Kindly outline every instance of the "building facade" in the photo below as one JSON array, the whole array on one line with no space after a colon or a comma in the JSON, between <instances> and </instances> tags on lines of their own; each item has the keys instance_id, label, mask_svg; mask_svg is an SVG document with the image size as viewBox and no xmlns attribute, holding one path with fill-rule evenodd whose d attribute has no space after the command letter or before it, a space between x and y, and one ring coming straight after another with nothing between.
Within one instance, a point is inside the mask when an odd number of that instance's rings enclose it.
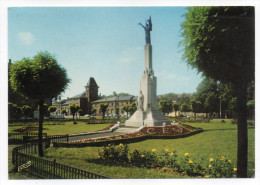
<instances>
[{"instance_id":1,"label":"building facade","mask_svg":"<svg viewBox=\"0 0 260 185\"><path fill-rule=\"evenodd\" d=\"M56 108L56 114L60 115L61 113L62 115L62 110L66 110L67 114L67 115L71 115L69 108L69 105L74 104L78 105L81 109L82 111L82 115L89 114L91 114L92 106L91 101L94 101L98 99L98 88L99 88L94 78L92 76L85 87L85 92L82 93L77 95L70 98L69 98L55 102Z\"/></svg>"},{"instance_id":2,"label":"building facade","mask_svg":"<svg viewBox=\"0 0 260 185\"><path fill-rule=\"evenodd\" d=\"M94 78L92 76L85 87L85 92L69 98L55 102L56 108L56 114L60 115L62 114L62 110L66 110L67 114L67 115L71 115L71 113L69 109L69 105L74 104L78 105L82 110L82 115L87 115L85 114L92 115L101 116L99 109L100 104L108 104L108 109L107 107L106 115L114 115L116 114L116 110L118 107L119 112L117 113L121 114L119 115L126 114L122 107L127 104L130 104L137 101L137 97L129 95L130 96L123 95L108 97L100 99L98 99L98 88L99 88ZM96 112L92 112L93 109Z\"/></svg>"},{"instance_id":3,"label":"building facade","mask_svg":"<svg viewBox=\"0 0 260 185\"><path fill-rule=\"evenodd\" d=\"M95 115L99 116L102 114L99 110L100 103L101 104L108 104L108 107L106 111L106 115L115 115L116 113L116 108L118 108L118 114L121 115L126 114L122 107L127 104L131 104L135 102L136 102L137 98L136 96L130 96L132 95L127 96L123 95L125 96L116 96L108 97L94 101L92 103L92 108L95 109Z\"/></svg>"}]
</instances>

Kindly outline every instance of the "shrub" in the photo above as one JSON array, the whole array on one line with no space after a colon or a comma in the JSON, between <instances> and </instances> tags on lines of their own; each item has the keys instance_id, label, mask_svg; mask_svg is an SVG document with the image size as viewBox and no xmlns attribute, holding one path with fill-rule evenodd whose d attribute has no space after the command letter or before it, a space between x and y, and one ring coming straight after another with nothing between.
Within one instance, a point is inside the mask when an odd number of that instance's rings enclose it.
<instances>
[{"instance_id":1,"label":"shrub","mask_svg":"<svg viewBox=\"0 0 260 185\"><path fill-rule=\"evenodd\" d=\"M133 152L129 154L130 158L129 159L130 163L136 166L140 166L148 168L154 168L159 166L158 159L157 155L155 154L156 150L154 148L152 151L148 151L140 152L138 150L134 150Z\"/></svg>"},{"instance_id":2,"label":"shrub","mask_svg":"<svg viewBox=\"0 0 260 185\"><path fill-rule=\"evenodd\" d=\"M160 167L167 167L172 168L176 170L179 169L178 165L176 161L178 156L175 150L174 149L171 153L168 148L165 148L165 149L161 154L159 157L159 163Z\"/></svg>"},{"instance_id":3,"label":"shrub","mask_svg":"<svg viewBox=\"0 0 260 185\"><path fill-rule=\"evenodd\" d=\"M188 173L186 174L190 175L197 174L201 174L203 171L203 167L202 167L199 159L195 160L194 161L191 157L190 159L190 155L189 153L185 153L185 154L179 157L178 163L177 168L178 166L177 171Z\"/></svg>"},{"instance_id":4,"label":"shrub","mask_svg":"<svg viewBox=\"0 0 260 185\"><path fill-rule=\"evenodd\" d=\"M235 177L237 169L232 165L231 161L226 159L222 156L218 159L209 158L209 163L206 163L207 166L202 166L202 164L205 164L205 159L196 157L195 159L191 158L189 153L185 153L181 155L177 155L177 153L175 150L171 151L167 148L164 149L164 151L158 153L155 148L150 151L140 151L136 149L129 153L128 146L123 144L113 145L110 144L104 147L103 147L102 151L98 151L100 159L110 160L127 163L138 167L153 168L159 167L160 168L171 168L175 171L185 173L190 176L194 176L198 175L203 176L207 178L211 177L215 178L219 178L228 177L226 178Z\"/></svg>"},{"instance_id":5,"label":"shrub","mask_svg":"<svg viewBox=\"0 0 260 185\"><path fill-rule=\"evenodd\" d=\"M209 162L207 167L205 173L211 177L216 178L225 178L223 177L229 178L235 176L237 168L233 167L231 160L226 160L224 156L220 156L222 157L216 159L212 158L209 159Z\"/></svg>"},{"instance_id":6,"label":"shrub","mask_svg":"<svg viewBox=\"0 0 260 185\"><path fill-rule=\"evenodd\" d=\"M103 148L102 151L98 151L99 153L99 157L102 159L117 161L124 162L128 162L128 146L123 144L115 145L108 144L108 145Z\"/></svg>"}]
</instances>

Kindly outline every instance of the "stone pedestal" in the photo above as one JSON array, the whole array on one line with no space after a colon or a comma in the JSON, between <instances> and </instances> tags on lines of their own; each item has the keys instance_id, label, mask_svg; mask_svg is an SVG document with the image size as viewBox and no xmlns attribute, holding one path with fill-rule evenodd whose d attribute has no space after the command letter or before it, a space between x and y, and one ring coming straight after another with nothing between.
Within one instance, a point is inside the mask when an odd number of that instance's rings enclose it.
<instances>
[{"instance_id":1,"label":"stone pedestal","mask_svg":"<svg viewBox=\"0 0 260 185\"><path fill-rule=\"evenodd\" d=\"M137 111L132 115L130 119L126 121L125 125L128 126L133 126L137 127L144 126L163 126L163 124L168 125L170 124L170 121L158 110L157 103L157 79L154 75L154 73L152 67L152 47L150 44L146 44L145 47L145 68L144 73L141 79L140 88L140 93L138 97L137 106Z\"/></svg>"}]
</instances>

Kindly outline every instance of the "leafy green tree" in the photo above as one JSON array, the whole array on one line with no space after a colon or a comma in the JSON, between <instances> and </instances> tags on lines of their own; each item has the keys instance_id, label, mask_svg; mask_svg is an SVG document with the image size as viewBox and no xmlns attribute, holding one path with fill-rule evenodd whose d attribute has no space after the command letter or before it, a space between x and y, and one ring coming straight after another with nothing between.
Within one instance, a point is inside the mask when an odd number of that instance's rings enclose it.
<instances>
[{"instance_id":1,"label":"leafy green tree","mask_svg":"<svg viewBox=\"0 0 260 185\"><path fill-rule=\"evenodd\" d=\"M99 106L99 110L102 114L102 118L104 122L104 120L106 111L108 107L108 104L100 104Z\"/></svg>"},{"instance_id":2,"label":"leafy green tree","mask_svg":"<svg viewBox=\"0 0 260 185\"><path fill-rule=\"evenodd\" d=\"M229 102L228 109L229 107L229 109L230 114L231 112L232 118L236 118L237 117L236 114L238 108L237 105L238 107L237 102L237 98L236 97L232 98Z\"/></svg>"},{"instance_id":3,"label":"leafy green tree","mask_svg":"<svg viewBox=\"0 0 260 185\"><path fill-rule=\"evenodd\" d=\"M25 123L27 119L27 117L32 116L33 112L32 107L28 106L29 105L25 105L21 108L22 112L22 113L25 117Z\"/></svg>"},{"instance_id":4,"label":"leafy green tree","mask_svg":"<svg viewBox=\"0 0 260 185\"><path fill-rule=\"evenodd\" d=\"M173 110L175 113L175 118L176 116L176 112L180 110L179 104L175 103L173 105Z\"/></svg>"},{"instance_id":5,"label":"leafy green tree","mask_svg":"<svg viewBox=\"0 0 260 185\"><path fill-rule=\"evenodd\" d=\"M64 109L60 112L64 115L68 114L66 113L68 112Z\"/></svg>"},{"instance_id":6,"label":"leafy green tree","mask_svg":"<svg viewBox=\"0 0 260 185\"><path fill-rule=\"evenodd\" d=\"M178 97L177 101L180 105L185 103L185 104L189 105L192 98L193 98L193 94L190 94L184 93L182 94L181 94L179 98Z\"/></svg>"},{"instance_id":7,"label":"leafy green tree","mask_svg":"<svg viewBox=\"0 0 260 185\"><path fill-rule=\"evenodd\" d=\"M118 118L119 114L119 107L116 107L115 112Z\"/></svg>"},{"instance_id":8,"label":"leafy green tree","mask_svg":"<svg viewBox=\"0 0 260 185\"><path fill-rule=\"evenodd\" d=\"M130 112L129 107L130 109L130 105L128 104L124 105L122 108L127 114L127 119L128 117L128 113Z\"/></svg>"},{"instance_id":9,"label":"leafy green tree","mask_svg":"<svg viewBox=\"0 0 260 185\"><path fill-rule=\"evenodd\" d=\"M191 66L201 72L206 76L223 83L231 83L233 87L239 109L237 110L238 130L237 169L237 177L247 177L248 145L247 118L246 112L247 94L247 90L248 84L254 81L255 61L255 12L254 7L241 7L193 7L187 8L188 11L185 15L185 20L182 24L182 35L184 39L179 43L184 47L184 51L183 59Z\"/></svg>"},{"instance_id":10,"label":"leafy green tree","mask_svg":"<svg viewBox=\"0 0 260 185\"><path fill-rule=\"evenodd\" d=\"M10 74L10 84L13 91L23 95L26 97L37 100L39 105L39 121L38 148L39 152L38 153L41 158L43 155L42 141L43 119L44 118L43 111L43 105L45 100L50 98L51 99L58 96L61 92L65 91L66 87L70 80L67 76L66 70L59 65L55 57L49 53L45 51L46 52L39 52L33 59L25 58L11 65Z\"/></svg>"},{"instance_id":11,"label":"leafy green tree","mask_svg":"<svg viewBox=\"0 0 260 185\"><path fill-rule=\"evenodd\" d=\"M91 115L92 114L96 115L96 111L98 110L93 108L91 111Z\"/></svg>"},{"instance_id":12,"label":"leafy green tree","mask_svg":"<svg viewBox=\"0 0 260 185\"><path fill-rule=\"evenodd\" d=\"M251 119L254 119L254 116L255 112L254 114L255 110L255 100L250 100L247 102L247 106L249 114Z\"/></svg>"},{"instance_id":13,"label":"leafy green tree","mask_svg":"<svg viewBox=\"0 0 260 185\"><path fill-rule=\"evenodd\" d=\"M205 101L204 105L206 112L207 113L213 114L211 113L215 112L219 112L219 98L217 94L213 92L209 92L208 96Z\"/></svg>"},{"instance_id":14,"label":"leafy green tree","mask_svg":"<svg viewBox=\"0 0 260 185\"><path fill-rule=\"evenodd\" d=\"M51 113L56 111L57 110L56 106L49 106L48 109L49 112Z\"/></svg>"},{"instance_id":15,"label":"leafy green tree","mask_svg":"<svg viewBox=\"0 0 260 185\"><path fill-rule=\"evenodd\" d=\"M17 106L17 105L10 102L8 102L8 113L9 119L16 118L14 119L19 119L22 115L22 113L21 108Z\"/></svg>"},{"instance_id":16,"label":"leafy green tree","mask_svg":"<svg viewBox=\"0 0 260 185\"><path fill-rule=\"evenodd\" d=\"M191 108L194 113L194 117L196 118L196 113L202 112L202 105L200 101L192 100L191 99L190 105L191 103Z\"/></svg>"},{"instance_id":17,"label":"leafy green tree","mask_svg":"<svg viewBox=\"0 0 260 185\"><path fill-rule=\"evenodd\" d=\"M131 115L137 110L137 107L135 102L134 102L130 104L129 111Z\"/></svg>"},{"instance_id":18,"label":"leafy green tree","mask_svg":"<svg viewBox=\"0 0 260 185\"><path fill-rule=\"evenodd\" d=\"M48 112L52 113L56 111L57 110L56 106L49 106L48 108Z\"/></svg>"},{"instance_id":19,"label":"leafy green tree","mask_svg":"<svg viewBox=\"0 0 260 185\"><path fill-rule=\"evenodd\" d=\"M164 114L169 113L172 111L172 102L168 100L164 99L162 100L160 100L158 104L158 107L160 111L164 113Z\"/></svg>"},{"instance_id":20,"label":"leafy green tree","mask_svg":"<svg viewBox=\"0 0 260 185\"><path fill-rule=\"evenodd\" d=\"M83 112L84 111L80 108L78 111L79 115L82 116Z\"/></svg>"},{"instance_id":21,"label":"leafy green tree","mask_svg":"<svg viewBox=\"0 0 260 185\"><path fill-rule=\"evenodd\" d=\"M49 111L48 110L49 107L45 102L42 107L42 110L43 116L48 116ZM38 104L37 110L39 111L40 110L40 106Z\"/></svg>"},{"instance_id":22,"label":"leafy green tree","mask_svg":"<svg viewBox=\"0 0 260 185\"><path fill-rule=\"evenodd\" d=\"M181 111L184 112L189 112L190 110L187 104L186 105L185 103L181 105Z\"/></svg>"},{"instance_id":23,"label":"leafy green tree","mask_svg":"<svg viewBox=\"0 0 260 185\"><path fill-rule=\"evenodd\" d=\"M78 111L80 108L78 105L74 104L70 104L69 107L71 113L73 117L73 122L75 125L74 119L75 115Z\"/></svg>"}]
</instances>

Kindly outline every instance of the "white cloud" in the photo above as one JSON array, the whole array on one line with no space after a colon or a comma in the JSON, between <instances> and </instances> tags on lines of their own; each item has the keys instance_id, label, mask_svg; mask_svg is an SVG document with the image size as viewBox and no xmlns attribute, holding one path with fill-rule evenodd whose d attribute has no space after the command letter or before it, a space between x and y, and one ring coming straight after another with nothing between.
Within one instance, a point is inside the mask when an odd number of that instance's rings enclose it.
<instances>
[{"instance_id":1,"label":"white cloud","mask_svg":"<svg viewBox=\"0 0 260 185\"><path fill-rule=\"evenodd\" d=\"M32 33L28 32L19 32L18 35L19 40L23 42L24 44L29 45L33 44L36 39L34 35Z\"/></svg>"},{"instance_id":2,"label":"white cloud","mask_svg":"<svg viewBox=\"0 0 260 185\"><path fill-rule=\"evenodd\" d=\"M124 57L120 58L119 57L118 62L123 63L130 63L135 61L135 58L133 57L127 57L123 58Z\"/></svg>"}]
</instances>

